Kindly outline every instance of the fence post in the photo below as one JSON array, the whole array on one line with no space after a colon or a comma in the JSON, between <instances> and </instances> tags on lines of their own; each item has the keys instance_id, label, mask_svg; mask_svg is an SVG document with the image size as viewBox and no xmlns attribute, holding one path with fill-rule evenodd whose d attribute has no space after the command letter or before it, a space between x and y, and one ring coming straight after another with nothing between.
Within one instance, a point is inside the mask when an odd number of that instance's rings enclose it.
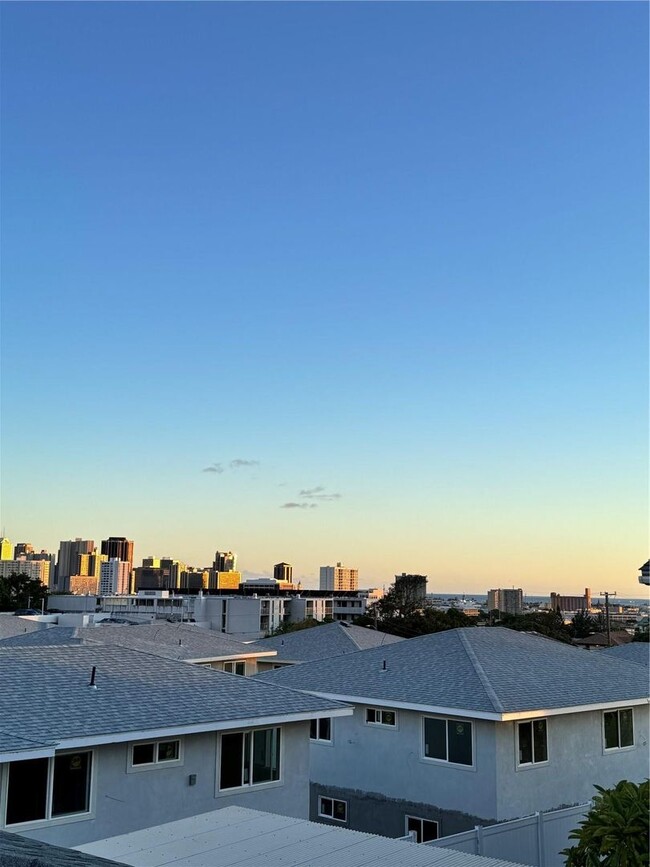
<instances>
[{"instance_id":1,"label":"fence post","mask_svg":"<svg viewBox=\"0 0 650 867\"><path fill-rule=\"evenodd\" d=\"M538 861L539 867L544 867L545 863L545 850L544 827L544 814L541 812L537 812L536 815L537 839Z\"/></svg>"},{"instance_id":2,"label":"fence post","mask_svg":"<svg viewBox=\"0 0 650 867\"><path fill-rule=\"evenodd\" d=\"M483 829L481 825L475 826L476 838L476 855L483 855Z\"/></svg>"}]
</instances>

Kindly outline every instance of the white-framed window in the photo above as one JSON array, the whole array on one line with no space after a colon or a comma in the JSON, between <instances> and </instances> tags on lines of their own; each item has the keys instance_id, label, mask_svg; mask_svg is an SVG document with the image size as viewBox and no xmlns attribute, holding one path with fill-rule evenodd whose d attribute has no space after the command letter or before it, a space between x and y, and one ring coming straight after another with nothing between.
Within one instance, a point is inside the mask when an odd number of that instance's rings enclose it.
<instances>
[{"instance_id":1,"label":"white-framed window","mask_svg":"<svg viewBox=\"0 0 650 867\"><path fill-rule=\"evenodd\" d=\"M612 750L628 748L634 746L634 731L633 708L623 708L615 710L603 712L603 726L604 750Z\"/></svg>"},{"instance_id":2,"label":"white-framed window","mask_svg":"<svg viewBox=\"0 0 650 867\"><path fill-rule=\"evenodd\" d=\"M314 741L322 741L330 743L332 742L332 722L331 718L320 718L310 720L310 739Z\"/></svg>"},{"instance_id":3,"label":"white-framed window","mask_svg":"<svg viewBox=\"0 0 650 867\"><path fill-rule=\"evenodd\" d=\"M7 767L6 801L4 820L7 827L42 821L57 820L71 816L82 816L91 812L92 751L63 752L52 757L10 762Z\"/></svg>"},{"instance_id":4,"label":"white-framed window","mask_svg":"<svg viewBox=\"0 0 650 867\"><path fill-rule=\"evenodd\" d=\"M439 823L436 821L408 815L405 815L405 833L416 832L416 843L422 843L438 839L439 835Z\"/></svg>"},{"instance_id":5,"label":"white-framed window","mask_svg":"<svg viewBox=\"0 0 650 867\"><path fill-rule=\"evenodd\" d=\"M246 669L245 666L245 662L224 662L223 667L223 671L241 676L245 676Z\"/></svg>"},{"instance_id":6,"label":"white-framed window","mask_svg":"<svg viewBox=\"0 0 650 867\"><path fill-rule=\"evenodd\" d=\"M345 823L348 821L348 802L344 800L323 796L319 796L318 805L318 813L319 817L326 818Z\"/></svg>"},{"instance_id":7,"label":"white-framed window","mask_svg":"<svg viewBox=\"0 0 650 867\"><path fill-rule=\"evenodd\" d=\"M471 721L463 719L455 719L423 717L424 743L424 758L470 767L473 767L473 726Z\"/></svg>"},{"instance_id":8,"label":"white-framed window","mask_svg":"<svg viewBox=\"0 0 650 867\"><path fill-rule=\"evenodd\" d=\"M517 757L518 766L529 766L548 762L548 746L547 719L536 719L529 721L524 721L517 723Z\"/></svg>"},{"instance_id":9,"label":"white-framed window","mask_svg":"<svg viewBox=\"0 0 650 867\"><path fill-rule=\"evenodd\" d=\"M219 790L256 786L279 781L281 769L280 763L281 755L281 728L273 728L225 733L221 735L219 757Z\"/></svg>"},{"instance_id":10,"label":"white-framed window","mask_svg":"<svg viewBox=\"0 0 650 867\"><path fill-rule=\"evenodd\" d=\"M173 765L178 765L182 763L182 742L180 738L164 739L131 743L128 752L129 757L128 770L132 771L147 770L152 768Z\"/></svg>"},{"instance_id":11,"label":"white-framed window","mask_svg":"<svg viewBox=\"0 0 650 867\"><path fill-rule=\"evenodd\" d=\"M366 709L365 718L366 724L380 726L395 728L397 724L397 715L396 711L387 709L380 708L368 707Z\"/></svg>"}]
</instances>

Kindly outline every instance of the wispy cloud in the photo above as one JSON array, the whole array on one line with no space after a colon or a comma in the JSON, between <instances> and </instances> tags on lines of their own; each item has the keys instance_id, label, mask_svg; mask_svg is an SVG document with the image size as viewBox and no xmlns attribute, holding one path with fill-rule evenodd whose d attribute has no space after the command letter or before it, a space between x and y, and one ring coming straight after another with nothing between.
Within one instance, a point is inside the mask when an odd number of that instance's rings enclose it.
<instances>
[{"instance_id":1,"label":"wispy cloud","mask_svg":"<svg viewBox=\"0 0 650 867\"><path fill-rule=\"evenodd\" d=\"M206 467L201 472L208 473L213 473L220 474L224 472L224 469L221 463L214 463Z\"/></svg>"},{"instance_id":2,"label":"wispy cloud","mask_svg":"<svg viewBox=\"0 0 650 867\"><path fill-rule=\"evenodd\" d=\"M260 465L260 461L252 459L247 459L237 458L231 460L225 465L221 462L215 462L204 468L202 472L206 473L221 474L228 470L236 471L242 468L253 467L257 467Z\"/></svg>"},{"instance_id":3,"label":"wispy cloud","mask_svg":"<svg viewBox=\"0 0 650 867\"><path fill-rule=\"evenodd\" d=\"M327 492L324 486L317 486L313 488L305 489L300 490L299 495L300 497L311 500L316 500L324 502L339 500L343 496L339 493Z\"/></svg>"},{"instance_id":4,"label":"wispy cloud","mask_svg":"<svg viewBox=\"0 0 650 867\"><path fill-rule=\"evenodd\" d=\"M318 508L317 504L311 503L288 502L280 506L280 508L285 509L309 509Z\"/></svg>"},{"instance_id":5,"label":"wispy cloud","mask_svg":"<svg viewBox=\"0 0 650 867\"><path fill-rule=\"evenodd\" d=\"M229 465L231 469L237 469L245 467L252 467L260 465L260 461L256 460L251 460L238 458L230 461Z\"/></svg>"}]
</instances>

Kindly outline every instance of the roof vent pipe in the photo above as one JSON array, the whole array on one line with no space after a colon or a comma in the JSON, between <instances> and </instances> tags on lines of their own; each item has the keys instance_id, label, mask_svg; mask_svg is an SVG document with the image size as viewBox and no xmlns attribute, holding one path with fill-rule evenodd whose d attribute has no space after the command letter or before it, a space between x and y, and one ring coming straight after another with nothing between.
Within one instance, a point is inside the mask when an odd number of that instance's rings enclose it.
<instances>
[{"instance_id":1,"label":"roof vent pipe","mask_svg":"<svg viewBox=\"0 0 650 867\"><path fill-rule=\"evenodd\" d=\"M92 667L91 677L90 681L88 685L91 689L97 689L96 682L95 684L96 676L96 666Z\"/></svg>"},{"instance_id":2,"label":"roof vent pipe","mask_svg":"<svg viewBox=\"0 0 650 867\"><path fill-rule=\"evenodd\" d=\"M387 664L386 660L383 660L382 670L385 671L387 670Z\"/></svg>"}]
</instances>

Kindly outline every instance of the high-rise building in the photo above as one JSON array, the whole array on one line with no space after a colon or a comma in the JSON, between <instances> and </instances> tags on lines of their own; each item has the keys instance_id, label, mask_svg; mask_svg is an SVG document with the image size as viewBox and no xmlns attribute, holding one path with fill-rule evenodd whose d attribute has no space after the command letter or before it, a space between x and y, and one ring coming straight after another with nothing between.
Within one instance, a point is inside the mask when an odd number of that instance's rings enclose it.
<instances>
[{"instance_id":1,"label":"high-rise building","mask_svg":"<svg viewBox=\"0 0 650 867\"><path fill-rule=\"evenodd\" d=\"M76 539L67 541L61 541L59 548L57 560L56 577L55 586L58 591L63 592L69 591L69 580L70 576L79 574L77 570L79 563L78 558L80 554L88 554L92 553L95 546L93 540L83 540L78 537Z\"/></svg>"},{"instance_id":2,"label":"high-rise building","mask_svg":"<svg viewBox=\"0 0 650 867\"><path fill-rule=\"evenodd\" d=\"M214 579L210 581L209 586L212 589L220 589L237 590L242 582L241 572L230 569L229 571L215 572L214 575Z\"/></svg>"},{"instance_id":3,"label":"high-rise building","mask_svg":"<svg viewBox=\"0 0 650 867\"><path fill-rule=\"evenodd\" d=\"M109 559L116 559L127 562L133 567L133 550L134 544L132 540L129 540L125 537L110 537L106 540L102 540L101 545L101 554L106 555Z\"/></svg>"},{"instance_id":4,"label":"high-rise building","mask_svg":"<svg viewBox=\"0 0 650 867\"><path fill-rule=\"evenodd\" d=\"M395 576L394 591L395 595L413 605L420 604L424 604L426 600L427 584L427 576L424 575L403 573Z\"/></svg>"},{"instance_id":5,"label":"high-rise building","mask_svg":"<svg viewBox=\"0 0 650 867\"><path fill-rule=\"evenodd\" d=\"M332 591L351 590L358 590L358 570L356 569L342 566L341 562L337 562L336 566L320 566L320 590Z\"/></svg>"},{"instance_id":6,"label":"high-rise building","mask_svg":"<svg viewBox=\"0 0 650 867\"><path fill-rule=\"evenodd\" d=\"M495 589L489 590L487 594L487 605L488 611L492 611L496 610L502 613L517 615L522 614L523 610L523 592L521 588L502 589Z\"/></svg>"},{"instance_id":7,"label":"high-rise building","mask_svg":"<svg viewBox=\"0 0 650 867\"><path fill-rule=\"evenodd\" d=\"M130 581L131 565L128 561L122 561L116 558L109 558L106 562L102 562L100 568L100 578L99 587L100 595L128 594Z\"/></svg>"},{"instance_id":8,"label":"high-rise building","mask_svg":"<svg viewBox=\"0 0 650 867\"><path fill-rule=\"evenodd\" d=\"M25 555L25 556L34 552L34 548L32 544L28 542L21 542L23 543L18 543L14 546L13 557L14 560L19 558L20 556Z\"/></svg>"},{"instance_id":9,"label":"high-rise building","mask_svg":"<svg viewBox=\"0 0 650 867\"><path fill-rule=\"evenodd\" d=\"M29 561L25 557L16 560L10 559L0 560L0 577L7 577L13 574L20 575L25 575L32 579L40 581L47 586L49 579L49 561Z\"/></svg>"},{"instance_id":10,"label":"high-rise building","mask_svg":"<svg viewBox=\"0 0 650 867\"><path fill-rule=\"evenodd\" d=\"M33 552L25 554L27 561L44 561L48 564L44 568L41 579L50 590L53 586L56 572L56 555L45 550L41 550L40 552Z\"/></svg>"},{"instance_id":11,"label":"high-rise building","mask_svg":"<svg viewBox=\"0 0 650 867\"><path fill-rule=\"evenodd\" d=\"M212 568L216 572L222 572L235 571L237 555L230 551L228 552L224 552L216 551Z\"/></svg>"},{"instance_id":12,"label":"high-rise building","mask_svg":"<svg viewBox=\"0 0 650 867\"><path fill-rule=\"evenodd\" d=\"M2 537L0 540L0 560L11 560L13 552L12 549L12 544L8 538Z\"/></svg>"},{"instance_id":13,"label":"high-rise building","mask_svg":"<svg viewBox=\"0 0 650 867\"><path fill-rule=\"evenodd\" d=\"M282 563L275 564L273 568L273 578L279 582L292 582L292 567L290 563L280 562Z\"/></svg>"}]
</instances>

